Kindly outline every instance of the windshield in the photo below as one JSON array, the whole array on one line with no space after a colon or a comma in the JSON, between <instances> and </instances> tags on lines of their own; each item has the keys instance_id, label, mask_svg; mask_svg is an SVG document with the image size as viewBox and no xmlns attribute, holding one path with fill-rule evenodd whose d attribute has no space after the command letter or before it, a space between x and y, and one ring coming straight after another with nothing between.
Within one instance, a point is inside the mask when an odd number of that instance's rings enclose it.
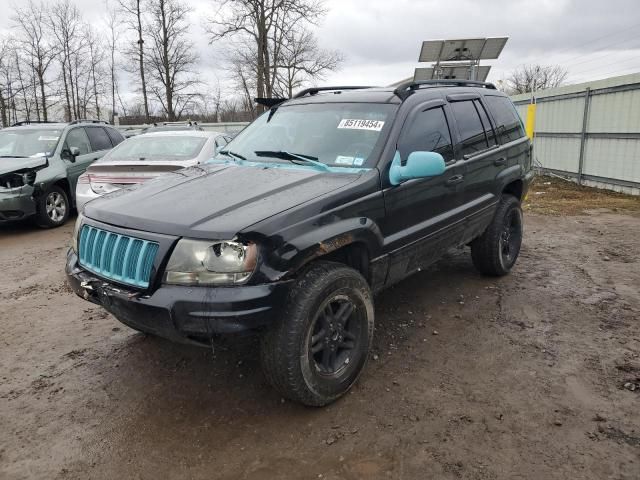
<instances>
[{"instance_id":1,"label":"windshield","mask_svg":"<svg viewBox=\"0 0 640 480\"><path fill-rule=\"evenodd\" d=\"M0 130L0 157L25 157L50 155L55 148L62 131L61 129L44 129L22 128Z\"/></svg>"},{"instance_id":2,"label":"windshield","mask_svg":"<svg viewBox=\"0 0 640 480\"><path fill-rule=\"evenodd\" d=\"M375 163L372 153L384 137L381 132L388 129L397 106L389 104L355 103L325 103L327 104L284 105L263 114L234 138L230 144L216 158L222 158L227 151L227 156L255 161L278 161L287 160L304 165L306 159L320 162L331 167L353 167L360 168L373 167Z\"/></svg>"},{"instance_id":3,"label":"windshield","mask_svg":"<svg viewBox=\"0 0 640 480\"><path fill-rule=\"evenodd\" d=\"M207 137L175 136L157 136L153 135L147 136L143 136L132 137L123 142L110 152L107 156L109 160L142 159L150 161L168 159L186 160L194 158L199 154L207 140Z\"/></svg>"}]
</instances>

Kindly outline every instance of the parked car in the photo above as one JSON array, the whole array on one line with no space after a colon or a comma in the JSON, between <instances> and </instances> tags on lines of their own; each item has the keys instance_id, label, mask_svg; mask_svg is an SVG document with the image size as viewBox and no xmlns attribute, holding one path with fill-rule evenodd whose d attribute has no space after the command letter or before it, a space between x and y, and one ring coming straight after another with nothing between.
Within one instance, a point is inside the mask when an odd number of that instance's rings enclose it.
<instances>
[{"instance_id":1,"label":"parked car","mask_svg":"<svg viewBox=\"0 0 640 480\"><path fill-rule=\"evenodd\" d=\"M78 120L68 123L23 122L0 131L0 223L14 221L34 217L39 226L47 228L60 226L65 223L71 210L75 205L75 198L74 194L78 178L92 162L100 158L109 150L124 140L123 136L114 128L101 121L85 120Z\"/></svg>"},{"instance_id":2,"label":"parked car","mask_svg":"<svg viewBox=\"0 0 640 480\"><path fill-rule=\"evenodd\" d=\"M182 122L165 122L155 123L151 126L145 127L140 132L141 134L148 133L164 131L180 131L184 130L197 131L204 131L203 127L199 126L197 122L187 121Z\"/></svg>"},{"instance_id":3,"label":"parked car","mask_svg":"<svg viewBox=\"0 0 640 480\"><path fill-rule=\"evenodd\" d=\"M123 128L119 129L120 132L124 137L126 139L140 134L143 133L144 128L140 128L128 127L127 128Z\"/></svg>"},{"instance_id":4,"label":"parked car","mask_svg":"<svg viewBox=\"0 0 640 480\"><path fill-rule=\"evenodd\" d=\"M511 100L489 83L454 81L409 82L396 88L310 88L266 112L240 133L208 165L173 172L135 189L89 203L77 222L66 266L67 278L77 295L102 306L131 328L179 341L208 345L216 335L253 330L262 332L261 359L267 380L284 396L307 405L324 406L350 390L366 363L374 329L373 294L434 263L448 248L470 245L474 265L485 275L506 275L517 261L523 234L521 202L532 179L531 146Z\"/></svg>"},{"instance_id":5,"label":"parked car","mask_svg":"<svg viewBox=\"0 0 640 480\"><path fill-rule=\"evenodd\" d=\"M101 159L93 164L79 178L76 190L76 199L78 211L89 201L122 188L140 183L166 173L186 167L201 164L213 157L217 149L221 149L230 141L230 137L222 133L189 130L191 131L164 131L139 135L128 139L109 152Z\"/></svg>"}]
</instances>

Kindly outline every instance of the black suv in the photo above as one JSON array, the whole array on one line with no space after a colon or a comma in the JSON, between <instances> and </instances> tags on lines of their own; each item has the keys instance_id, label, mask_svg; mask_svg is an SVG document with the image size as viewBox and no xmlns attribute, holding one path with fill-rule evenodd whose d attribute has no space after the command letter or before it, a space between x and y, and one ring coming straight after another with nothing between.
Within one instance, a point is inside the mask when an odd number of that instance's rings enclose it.
<instances>
[{"instance_id":1,"label":"black suv","mask_svg":"<svg viewBox=\"0 0 640 480\"><path fill-rule=\"evenodd\" d=\"M102 306L131 328L175 340L209 345L216 335L247 331L262 332L261 358L267 379L285 396L308 405L326 405L341 396L354 384L366 362L374 328L373 294L436 261L448 248L470 244L474 264L482 273L493 276L508 274L518 256L522 238L522 213L520 203L533 176L530 143L511 101L491 84L474 82L434 81L404 84L396 88L336 87L308 89L266 111L205 165L170 173L142 185L89 203L77 223L65 270L76 294Z\"/></svg>"}]
</instances>

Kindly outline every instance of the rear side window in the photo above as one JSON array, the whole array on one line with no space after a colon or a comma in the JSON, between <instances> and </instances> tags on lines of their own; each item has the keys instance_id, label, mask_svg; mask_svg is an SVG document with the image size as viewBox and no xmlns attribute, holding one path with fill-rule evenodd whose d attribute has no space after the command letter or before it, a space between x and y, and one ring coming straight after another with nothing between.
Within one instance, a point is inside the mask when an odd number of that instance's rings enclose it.
<instances>
[{"instance_id":1,"label":"rear side window","mask_svg":"<svg viewBox=\"0 0 640 480\"><path fill-rule=\"evenodd\" d=\"M90 140L93 151L97 151L104 150L112 148L111 140L103 128L99 127L87 127L86 130Z\"/></svg>"},{"instance_id":2,"label":"rear side window","mask_svg":"<svg viewBox=\"0 0 640 480\"><path fill-rule=\"evenodd\" d=\"M488 143L491 147L497 144L496 136L486 111L482 103L478 100L474 100L474 104L479 114L487 137Z\"/></svg>"},{"instance_id":3,"label":"rear side window","mask_svg":"<svg viewBox=\"0 0 640 480\"><path fill-rule=\"evenodd\" d=\"M461 147L462 155L471 155L486 149L489 147L484 127L477 110L472 100L453 102L450 104L457 124L461 140Z\"/></svg>"},{"instance_id":4,"label":"rear side window","mask_svg":"<svg viewBox=\"0 0 640 480\"><path fill-rule=\"evenodd\" d=\"M115 146L124 141L124 138L122 134L116 130L111 128L106 128L106 130L113 146Z\"/></svg>"},{"instance_id":5,"label":"rear side window","mask_svg":"<svg viewBox=\"0 0 640 480\"><path fill-rule=\"evenodd\" d=\"M409 154L415 151L428 151L440 153L447 162L453 159L453 150L450 132L446 117L442 107L437 107L420 112L416 115L411 124L404 132L398 145L399 152L403 163L405 163Z\"/></svg>"},{"instance_id":6,"label":"rear side window","mask_svg":"<svg viewBox=\"0 0 640 480\"><path fill-rule=\"evenodd\" d=\"M498 133L502 139L502 143L507 143L518 139L524 137L525 133L522 124L514 106L508 98L499 96L486 96L484 97L496 123Z\"/></svg>"}]
</instances>

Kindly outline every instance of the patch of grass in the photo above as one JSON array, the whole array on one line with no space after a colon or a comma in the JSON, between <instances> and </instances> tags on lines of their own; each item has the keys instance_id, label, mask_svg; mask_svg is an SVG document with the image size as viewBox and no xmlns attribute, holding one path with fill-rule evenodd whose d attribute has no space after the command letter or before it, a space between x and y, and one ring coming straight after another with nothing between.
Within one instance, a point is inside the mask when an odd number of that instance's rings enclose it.
<instances>
[{"instance_id":1,"label":"patch of grass","mask_svg":"<svg viewBox=\"0 0 640 480\"><path fill-rule=\"evenodd\" d=\"M640 212L640 196L631 196L607 190L583 186L551 176L537 176L529 188L528 197L523 205L524 211L550 215L585 215L589 210L604 209L613 211Z\"/></svg>"}]
</instances>

